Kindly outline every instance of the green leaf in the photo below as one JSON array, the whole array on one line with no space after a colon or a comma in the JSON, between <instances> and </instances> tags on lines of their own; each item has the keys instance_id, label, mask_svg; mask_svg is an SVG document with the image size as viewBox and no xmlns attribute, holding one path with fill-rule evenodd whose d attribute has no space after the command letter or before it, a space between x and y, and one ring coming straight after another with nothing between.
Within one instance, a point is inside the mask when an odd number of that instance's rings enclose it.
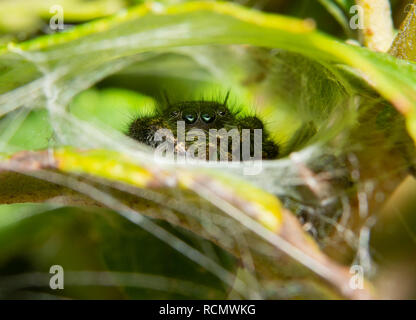
<instances>
[{"instance_id":1,"label":"green leaf","mask_svg":"<svg viewBox=\"0 0 416 320\"><path fill-rule=\"evenodd\" d=\"M223 212L215 210L210 218L228 213L232 221L238 220L247 230L246 236L258 246L272 246L272 252L277 250L278 255L272 254L268 259L260 252L253 252L253 262L258 270L262 271L267 280L274 272L290 279L302 278L307 275L316 274L324 280L326 286L311 284L316 294L323 294L322 290L327 291L327 295L338 295L350 298L370 298L371 285L367 284L367 289L359 292L346 289L350 276L348 270L326 256L319 248L310 236L306 234L295 217L281 206L277 198L235 177L209 171L188 169L155 171L146 164L137 164L131 159L120 154L103 150L78 151L67 148L55 151L52 163L45 152L18 154L1 163L0 169L7 170L13 169L40 178L48 176L49 181L62 184L64 180L50 173L44 176L41 169L46 167L55 169L67 174L83 174L105 179L115 183L121 182L127 185L155 190L180 189L187 192L181 198L186 202L192 202L195 195L200 196L199 202L205 199L217 205ZM152 231L163 239L166 231L159 233L153 224L146 223L140 212L125 206L124 202L129 201L125 194L120 201L108 194L104 195L97 189L88 195L93 200L119 212L123 217L148 231ZM186 219L173 220L177 224L198 234L204 234L211 242L217 239L211 234L205 234L203 224L192 222L189 215ZM159 218L168 220L169 216L147 204L130 200L136 205L145 207L153 216L159 214ZM72 183L67 184L76 191L86 191L86 183ZM241 251L233 246L226 248L241 259ZM279 265L274 261L278 257ZM40 170L39 175L35 171Z\"/></svg>"}]
</instances>

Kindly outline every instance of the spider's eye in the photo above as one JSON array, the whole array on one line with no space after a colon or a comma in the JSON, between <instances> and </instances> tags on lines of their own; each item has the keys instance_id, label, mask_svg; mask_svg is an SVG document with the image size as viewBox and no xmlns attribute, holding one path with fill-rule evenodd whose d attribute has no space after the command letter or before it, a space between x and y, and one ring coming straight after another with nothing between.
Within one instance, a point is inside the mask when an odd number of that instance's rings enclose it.
<instances>
[{"instance_id":1,"label":"spider's eye","mask_svg":"<svg viewBox=\"0 0 416 320\"><path fill-rule=\"evenodd\" d=\"M226 110L219 110L218 113L218 115L223 116L225 116L227 112Z\"/></svg>"},{"instance_id":2,"label":"spider's eye","mask_svg":"<svg viewBox=\"0 0 416 320\"><path fill-rule=\"evenodd\" d=\"M197 119L197 118L196 114L192 113L187 113L183 115L183 118L187 124L193 124Z\"/></svg>"},{"instance_id":3,"label":"spider's eye","mask_svg":"<svg viewBox=\"0 0 416 320\"><path fill-rule=\"evenodd\" d=\"M179 115L179 111L172 111L171 113L171 117L177 117Z\"/></svg>"},{"instance_id":4,"label":"spider's eye","mask_svg":"<svg viewBox=\"0 0 416 320\"><path fill-rule=\"evenodd\" d=\"M210 123L214 121L215 119L215 115L211 115L208 113L205 113L201 114L201 119L206 123Z\"/></svg>"}]
</instances>

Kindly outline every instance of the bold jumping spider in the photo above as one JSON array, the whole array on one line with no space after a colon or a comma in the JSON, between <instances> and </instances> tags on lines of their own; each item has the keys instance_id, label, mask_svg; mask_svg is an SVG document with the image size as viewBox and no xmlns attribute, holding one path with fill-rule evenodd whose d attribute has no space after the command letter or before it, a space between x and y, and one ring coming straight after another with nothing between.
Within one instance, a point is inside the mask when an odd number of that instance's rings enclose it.
<instances>
[{"instance_id":1,"label":"bold jumping spider","mask_svg":"<svg viewBox=\"0 0 416 320\"><path fill-rule=\"evenodd\" d=\"M224 102L220 103L212 101L185 101L170 103L167 98L165 103L160 105L155 115L136 118L130 125L127 133L131 138L155 148L161 143L155 139L156 132L160 129L168 129L173 133L175 141L179 140L177 134L178 125L178 121L183 121L185 125L185 133L188 134L191 130L196 129L202 130L207 136L205 145L208 151L210 143L208 136L210 129L224 129L228 132L233 129L237 129L242 145L244 137L243 129L250 129L250 151L253 152L252 142L254 141L254 129L262 129L261 145L262 149L261 156L262 159L273 159L278 157L279 153L279 147L271 138L264 128L262 121L257 116L240 116L241 112L230 109L227 104L228 94ZM231 150L229 148L226 152L226 157L231 160L232 156ZM184 149L188 150L190 143L185 143ZM232 147L231 138L227 136L230 142L228 148ZM216 137L221 140L221 132ZM206 152L206 160L209 160L208 156L209 152ZM175 148L175 152L179 151Z\"/></svg>"}]
</instances>

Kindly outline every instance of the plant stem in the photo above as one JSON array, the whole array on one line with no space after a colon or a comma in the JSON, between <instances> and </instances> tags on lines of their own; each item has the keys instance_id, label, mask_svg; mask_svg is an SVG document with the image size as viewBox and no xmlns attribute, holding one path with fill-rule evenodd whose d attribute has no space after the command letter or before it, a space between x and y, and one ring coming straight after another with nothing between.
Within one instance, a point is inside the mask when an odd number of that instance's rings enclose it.
<instances>
[{"instance_id":1,"label":"plant stem","mask_svg":"<svg viewBox=\"0 0 416 320\"><path fill-rule=\"evenodd\" d=\"M361 6L363 10L363 20L364 28L360 30L361 41L365 46L374 51L386 52L390 47L393 40L393 25L390 5L388 0L380 0L376 1L372 0L356 0L357 5Z\"/></svg>"}]
</instances>

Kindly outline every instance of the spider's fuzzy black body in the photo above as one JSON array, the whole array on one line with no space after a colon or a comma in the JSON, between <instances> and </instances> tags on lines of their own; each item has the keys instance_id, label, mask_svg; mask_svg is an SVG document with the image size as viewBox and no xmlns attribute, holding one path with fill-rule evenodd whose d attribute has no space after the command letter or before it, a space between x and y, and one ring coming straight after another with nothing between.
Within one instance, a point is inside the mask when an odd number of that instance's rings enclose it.
<instances>
[{"instance_id":1,"label":"spider's fuzzy black body","mask_svg":"<svg viewBox=\"0 0 416 320\"><path fill-rule=\"evenodd\" d=\"M160 106L154 115L146 116L139 116L129 125L128 134L131 138L155 148L160 143L154 140L155 134L159 129L168 129L174 133L176 140L177 124L179 120L185 122L185 132L187 133L193 129L198 129L208 134L210 129L224 129L228 131L232 129L237 129L241 136L242 129L250 129L252 133L256 129L262 129L262 159L276 159L279 155L279 147L272 139L269 134L265 129L262 121L256 116L241 116L241 111L228 107L226 98L224 102L206 101L202 100L188 101L184 101L172 103L168 102ZM207 146L209 146L209 142L207 137Z\"/></svg>"}]
</instances>

